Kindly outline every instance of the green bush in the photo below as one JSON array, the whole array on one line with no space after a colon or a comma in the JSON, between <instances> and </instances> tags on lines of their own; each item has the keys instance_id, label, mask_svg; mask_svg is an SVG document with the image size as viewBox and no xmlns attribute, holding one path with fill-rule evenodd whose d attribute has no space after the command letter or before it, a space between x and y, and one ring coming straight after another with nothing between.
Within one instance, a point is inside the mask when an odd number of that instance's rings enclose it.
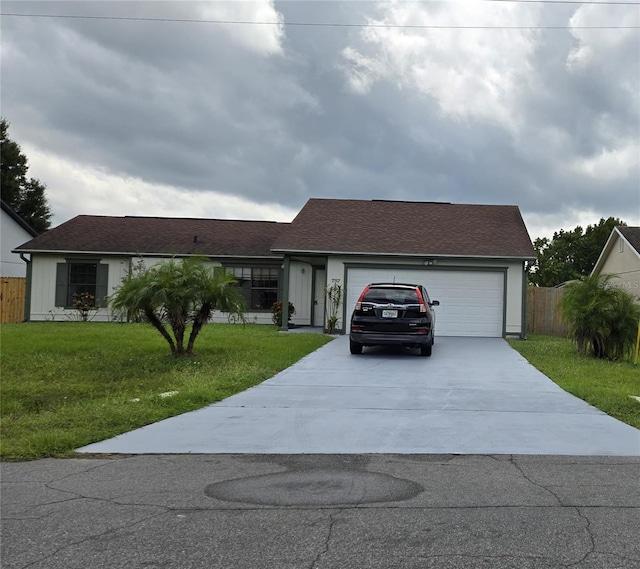
<instances>
[{"instance_id":1,"label":"green bush","mask_svg":"<svg viewBox=\"0 0 640 569\"><path fill-rule=\"evenodd\" d=\"M283 305L281 301L277 301L273 303L271 309L272 315L272 319L273 323L279 327L283 326L282 325L283 319ZM289 302L288 305L288 315L287 322L291 320L292 315L296 313L293 303Z\"/></svg>"},{"instance_id":2,"label":"green bush","mask_svg":"<svg viewBox=\"0 0 640 569\"><path fill-rule=\"evenodd\" d=\"M209 266L204 258L191 257L157 264L148 269L135 270L124 278L120 286L110 298L110 304L116 313L127 313L136 316L143 314L147 321L159 332L169 345L172 355L177 356L192 356L195 340L216 309L226 312L244 322L245 302L233 276L220 267ZM186 333L188 340L185 348Z\"/></svg>"},{"instance_id":3,"label":"green bush","mask_svg":"<svg viewBox=\"0 0 640 569\"><path fill-rule=\"evenodd\" d=\"M613 275L596 275L583 278L580 282L568 284L560 303L560 308L564 319L570 326L569 335L576 343L580 353L592 355L597 358L606 358L616 360L623 359L631 353L635 344L640 314L640 305L635 304L633 296L626 291L612 284Z\"/></svg>"}]
</instances>

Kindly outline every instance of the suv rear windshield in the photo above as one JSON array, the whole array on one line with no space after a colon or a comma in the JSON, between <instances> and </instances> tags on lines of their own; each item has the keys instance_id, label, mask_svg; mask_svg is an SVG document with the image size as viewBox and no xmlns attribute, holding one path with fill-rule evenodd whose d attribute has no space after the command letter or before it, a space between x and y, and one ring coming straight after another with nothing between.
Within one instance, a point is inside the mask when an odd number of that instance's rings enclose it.
<instances>
[{"instance_id":1,"label":"suv rear windshield","mask_svg":"<svg viewBox=\"0 0 640 569\"><path fill-rule=\"evenodd\" d=\"M415 289L390 287L386 288L370 288L363 297L362 301L380 304L386 303L411 304L415 304L419 303L418 295Z\"/></svg>"}]
</instances>

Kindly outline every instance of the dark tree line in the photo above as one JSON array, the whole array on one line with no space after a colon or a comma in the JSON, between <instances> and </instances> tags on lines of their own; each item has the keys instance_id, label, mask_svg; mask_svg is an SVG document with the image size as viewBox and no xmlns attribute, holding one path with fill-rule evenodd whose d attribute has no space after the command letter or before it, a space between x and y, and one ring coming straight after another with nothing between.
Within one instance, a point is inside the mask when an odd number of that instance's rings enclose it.
<instances>
[{"instance_id":1,"label":"dark tree line","mask_svg":"<svg viewBox=\"0 0 640 569\"><path fill-rule=\"evenodd\" d=\"M627 225L623 221L617 218L610 217L606 219L602 218L598 224L590 225L585 229L579 226L569 231L562 230L555 232L552 239L546 238L538 238L533 242L538 257L531 267L529 275L529 282L535 286L552 287L567 281L576 280L589 275L598 259L614 227Z\"/></svg>"},{"instance_id":2,"label":"dark tree line","mask_svg":"<svg viewBox=\"0 0 640 569\"><path fill-rule=\"evenodd\" d=\"M28 178L28 162L19 145L8 137L9 122L3 117L0 121L0 192L2 200L10 206L19 216L39 233L46 231L50 227L52 214L45 194L46 186L40 180L33 178Z\"/></svg>"}]
</instances>

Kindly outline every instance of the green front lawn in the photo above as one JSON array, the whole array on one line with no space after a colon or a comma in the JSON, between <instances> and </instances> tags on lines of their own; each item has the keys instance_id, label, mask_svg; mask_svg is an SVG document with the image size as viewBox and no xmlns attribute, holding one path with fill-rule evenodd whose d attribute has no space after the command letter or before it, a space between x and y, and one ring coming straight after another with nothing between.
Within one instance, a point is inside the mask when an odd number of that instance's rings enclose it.
<instances>
[{"instance_id":1,"label":"green front lawn","mask_svg":"<svg viewBox=\"0 0 640 569\"><path fill-rule=\"evenodd\" d=\"M1 327L0 406L1 413L0 457L5 460L19 460L72 455L75 448L116 435L171 416L197 409L258 384L330 340L327 336L316 334L280 334L274 326L212 324L205 326L195 346L196 357L182 359L170 357L167 345L157 332L146 324L110 324L71 322L52 323L9 324ZM509 343L541 371L565 389L614 417L640 429L640 404L628 395L640 395L640 370L627 362L609 362L578 355L570 340L533 334L528 341L513 340ZM178 393L167 397L160 396L171 392Z\"/></svg>"},{"instance_id":2,"label":"green front lawn","mask_svg":"<svg viewBox=\"0 0 640 569\"><path fill-rule=\"evenodd\" d=\"M640 402L633 399L629 395L640 396L640 369L628 362L601 360L579 354L570 340L551 336L531 335L528 340L510 340L510 345L524 356L530 363L564 389L610 415L636 428L640 428Z\"/></svg>"},{"instance_id":3,"label":"green front lawn","mask_svg":"<svg viewBox=\"0 0 640 569\"><path fill-rule=\"evenodd\" d=\"M89 323L76 322L9 324L1 327L0 404L0 457L8 461L72 455L75 448L114 436L162 419L200 408L264 381L330 340L322 334L280 334L275 326L212 324L206 325L195 343L195 358L171 358L167 344L156 331L146 324ZM170 392L178 392L170 396L160 396Z\"/></svg>"}]
</instances>

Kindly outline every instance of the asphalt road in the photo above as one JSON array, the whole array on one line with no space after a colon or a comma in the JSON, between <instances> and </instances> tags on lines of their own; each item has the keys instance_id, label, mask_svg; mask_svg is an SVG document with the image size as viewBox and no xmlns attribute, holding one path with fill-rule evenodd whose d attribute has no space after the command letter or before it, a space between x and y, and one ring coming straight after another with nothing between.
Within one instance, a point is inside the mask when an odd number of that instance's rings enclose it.
<instances>
[{"instance_id":1,"label":"asphalt road","mask_svg":"<svg viewBox=\"0 0 640 569\"><path fill-rule=\"evenodd\" d=\"M565 567L615 569L640 568L640 458L555 456L357 455L244 455L146 455L72 459L0 464L2 506L0 563L3 569L148 569L152 568L209 569L487 568L542 569Z\"/></svg>"}]
</instances>

